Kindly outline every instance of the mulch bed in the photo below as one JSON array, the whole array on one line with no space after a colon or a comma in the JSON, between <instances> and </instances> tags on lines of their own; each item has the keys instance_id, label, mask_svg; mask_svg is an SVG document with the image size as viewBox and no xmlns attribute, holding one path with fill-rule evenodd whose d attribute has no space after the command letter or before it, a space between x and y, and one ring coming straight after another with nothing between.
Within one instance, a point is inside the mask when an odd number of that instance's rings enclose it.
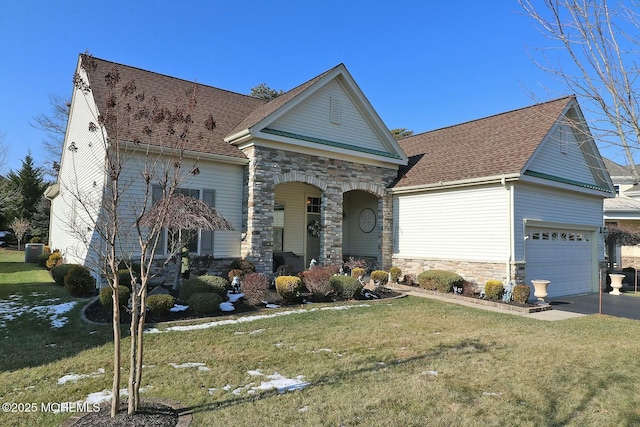
<instances>
[{"instance_id":1,"label":"mulch bed","mask_svg":"<svg viewBox=\"0 0 640 427\"><path fill-rule=\"evenodd\" d=\"M118 414L114 417L110 417L110 406L104 406L98 411L85 414L72 425L75 427L92 427L96 426L113 427L131 427L135 426L146 427L173 427L177 425L179 417L178 411L170 406L161 403L147 402L141 402L139 409L135 415L127 415L127 404L122 402Z\"/></svg>"},{"instance_id":2,"label":"mulch bed","mask_svg":"<svg viewBox=\"0 0 640 427\"><path fill-rule=\"evenodd\" d=\"M145 323L154 323L178 321L198 319L250 313L260 311L268 310L264 304L259 303L251 304L243 298L234 303L235 310L231 312L219 312L215 314L203 316L196 313L189 309L178 312L172 312L165 316L159 317L154 317L152 313L148 313ZM112 323L112 314L104 308L98 299L86 308L84 313L87 320L95 322L108 324ZM394 298L402 294L397 291L382 287L373 292L380 299ZM129 311L123 309L120 313L121 320L121 324L128 324L132 320ZM288 306L295 307L299 307L299 304L288 304L278 301L278 305L285 308ZM176 304L187 305L187 304L176 298ZM362 301L370 301L363 297Z\"/></svg>"}]
</instances>

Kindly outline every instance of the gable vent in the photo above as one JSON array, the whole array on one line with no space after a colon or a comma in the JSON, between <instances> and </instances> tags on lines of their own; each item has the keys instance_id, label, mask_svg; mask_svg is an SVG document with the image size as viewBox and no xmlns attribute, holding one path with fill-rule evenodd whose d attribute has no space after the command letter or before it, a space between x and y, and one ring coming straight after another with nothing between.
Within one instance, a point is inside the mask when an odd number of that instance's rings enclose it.
<instances>
[{"instance_id":1,"label":"gable vent","mask_svg":"<svg viewBox=\"0 0 640 427\"><path fill-rule=\"evenodd\" d=\"M331 123L336 124L341 124L341 108L340 99L331 96L330 101L330 119Z\"/></svg>"}]
</instances>

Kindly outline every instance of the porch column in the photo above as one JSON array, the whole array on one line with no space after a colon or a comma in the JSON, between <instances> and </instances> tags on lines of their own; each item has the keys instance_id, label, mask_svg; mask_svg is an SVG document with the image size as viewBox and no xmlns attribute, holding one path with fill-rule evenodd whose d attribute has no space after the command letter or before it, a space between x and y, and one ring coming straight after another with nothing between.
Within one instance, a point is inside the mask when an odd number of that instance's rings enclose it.
<instances>
[{"instance_id":1,"label":"porch column","mask_svg":"<svg viewBox=\"0 0 640 427\"><path fill-rule=\"evenodd\" d=\"M253 263L257 272L271 273L273 268L273 218L275 185L273 179L273 172L266 170L260 157L260 152L253 147L245 151L250 159L246 175L245 195L246 221L245 236L241 243L241 254L243 258Z\"/></svg>"},{"instance_id":2,"label":"porch column","mask_svg":"<svg viewBox=\"0 0 640 427\"><path fill-rule=\"evenodd\" d=\"M393 237L393 197L386 190L384 196L378 199L378 211L381 218L381 227L378 234L380 253L379 257L381 266L382 269L387 270L392 267Z\"/></svg>"},{"instance_id":3,"label":"porch column","mask_svg":"<svg viewBox=\"0 0 640 427\"><path fill-rule=\"evenodd\" d=\"M336 185L331 185L322 193L321 212L321 217L322 229L320 243L320 258L319 262L323 265L342 265L342 223L343 201L343 195L341 187Z\"/></svg>"}]
</instances>

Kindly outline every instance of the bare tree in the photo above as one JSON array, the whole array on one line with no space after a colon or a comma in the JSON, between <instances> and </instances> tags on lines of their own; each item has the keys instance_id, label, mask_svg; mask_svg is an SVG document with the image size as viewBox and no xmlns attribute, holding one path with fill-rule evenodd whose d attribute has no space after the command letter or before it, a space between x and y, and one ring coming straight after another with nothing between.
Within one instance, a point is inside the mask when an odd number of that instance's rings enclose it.
<instances>
[{"instance_id":1,"label":"bare tree","mask_svg":"<svg viewBox=\"0 0 640 427\"><path fill-rule=\"evenodd\" d=\"M535 6L531 0L518 0L525 13L531 17L544 35L551 39L551 46L537 49L538 55L533 58L539 67L557 78L585 102L580 103L594 116L590 122L593 133L598 141L621 147L636 181L640 182L640 176L635 166L634 155L640 147L640 100L637 90L640 83L640 69L637 64L640 24L635 6L627 1L619 1L611 8L606 0L543 0L543 6Z\"/></svg>"},{"instance_id":2,"label":"bare tree","mask_svg":"<svg viewBox=\"0 0 640 427\"><path fill-rule=\"evenodd\" d=\"M70 99L54 94L49 94L49 100L51 108L51 113L42 113L34 117L30 124L34 128L44 131L47 137L42 141L42 147L46 157L45 163L46 167L45 172L49 175L55 177L59 168L59 163L61 158L62 150L71 103Z\"/></svg>"},{"instance_id":3,"label":"bare tree","mask_svg":"<svg viewBox=\"0 0 640 427\"><path fill-rule=\"evenodd\" d=\"M21 248L21 242L30 227L30 224L28 220L21 218L14 218L10 226L16 236L18 244L18 250L22 249Z\"/></svg>"},{"instance_id":4,"label":"bare tree","mask_svg":"<svg viewBox=\"0 0 640 427\"><path fill-rule=\"evenodd\" d=\"M99 150L100 155L84 155L81 159L94 158L106 178L104 186L88 185L81 175L89 166L85 163L73 164L73 171L62 170L60 182L80 211L70 222L71 227L91 251L93 267L102 273L112 290L114 349L114 368L111 415L115 416L119 408L120 360L120 344L119 269L122 262L129 268L132 288L131 336L128 390L128 414L135 414L140 404L139 391L142 377L143 345L143 328L146 315L146 301L148 282L154 273L153 268L165 227L188 229L194 227L210 230L229 229L231 225L201 200L180 198L179 190L188 178L198 174L197 159L185 158L185 149L191 136L192 118L196 107L197 85L193 85L171 106L161 105L158 99L139 90L132 79L124 80L117 65L104 71L90 55L83 55L81 66L87 75L103 78L106 85L105 91L100 98L104 104L99 106L99 115L85 125L94 138L82 148L72 142L68 148L74 153L83 150ZM74 77L76 96L87 96L93 91L92 86L96 81L87 81L83 74L79 73ZM140 272L133 268L133 262L139 262ZM93 237L87 238L87 229L92 230ZM169 263L170 255L163 263Z\"/></svg>"}]
</instances>

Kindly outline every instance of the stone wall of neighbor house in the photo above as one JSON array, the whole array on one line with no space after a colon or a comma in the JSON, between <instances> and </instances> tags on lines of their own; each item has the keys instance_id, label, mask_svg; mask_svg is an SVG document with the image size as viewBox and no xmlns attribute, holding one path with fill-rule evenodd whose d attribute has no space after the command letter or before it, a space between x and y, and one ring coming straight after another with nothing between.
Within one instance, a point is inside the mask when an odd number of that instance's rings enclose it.
<instances>
[{"instance_id":1,"label":"stone wall of neighbor house","mask_svg":"<svg viewBox=\"0 0 640 427\"><path fill-rule=\"evenodd\" d=\"M638 269L640 269L640 257L626 256L622 256L621 259L621 267L623 268L628 267L632 267Z\"/></svg>"},{"instance_id":2,"label":"stone wall of neighbor house","mask_svg":"<svg viewBox=\"0 0 640 427\"><path fill-rule=\"evenodd\" d=\"M496 279L505 282L507 279L506 274L506 267L504 263L491 263L472 261L440 260L436 259L405 258L393 257L393 266L399 267L402 271L402 275L409 274L414 275L417 279L417 275L427 270L432 270L436 269L454 272L460 275L466 280L474 282L482 286L488 279Z\"/></svg>"},{"instance_id":3,"label":"stone wall of neighbor house","mask_svg":"<svg viewBox=\"0 0 640 427\"><path fill-rule=\"evenodd\" d=\"M380 242L380 260L390 260L390 243L385 246L382 239L386 236L391 236L391 207L387 207L385 203L391 203L391 198L386 196L386 187L397 177L397 170L287 151L279 149L251 146L243 150L250 160L245 176L244 197L246 207L244 236L241 247L242 257L254 263L258 271L270 272L273 264L273 238L272 227L275 187L279 184L289 182L302 182L319 188L322 192L320 264L329 264L342 259L342 227L343 193L354 190L367 191L382 199L383 208L377 214L382 217L378 230ZM389 251L385 258L381 251L385 248Z\"/></svg>"}]
</instances>

